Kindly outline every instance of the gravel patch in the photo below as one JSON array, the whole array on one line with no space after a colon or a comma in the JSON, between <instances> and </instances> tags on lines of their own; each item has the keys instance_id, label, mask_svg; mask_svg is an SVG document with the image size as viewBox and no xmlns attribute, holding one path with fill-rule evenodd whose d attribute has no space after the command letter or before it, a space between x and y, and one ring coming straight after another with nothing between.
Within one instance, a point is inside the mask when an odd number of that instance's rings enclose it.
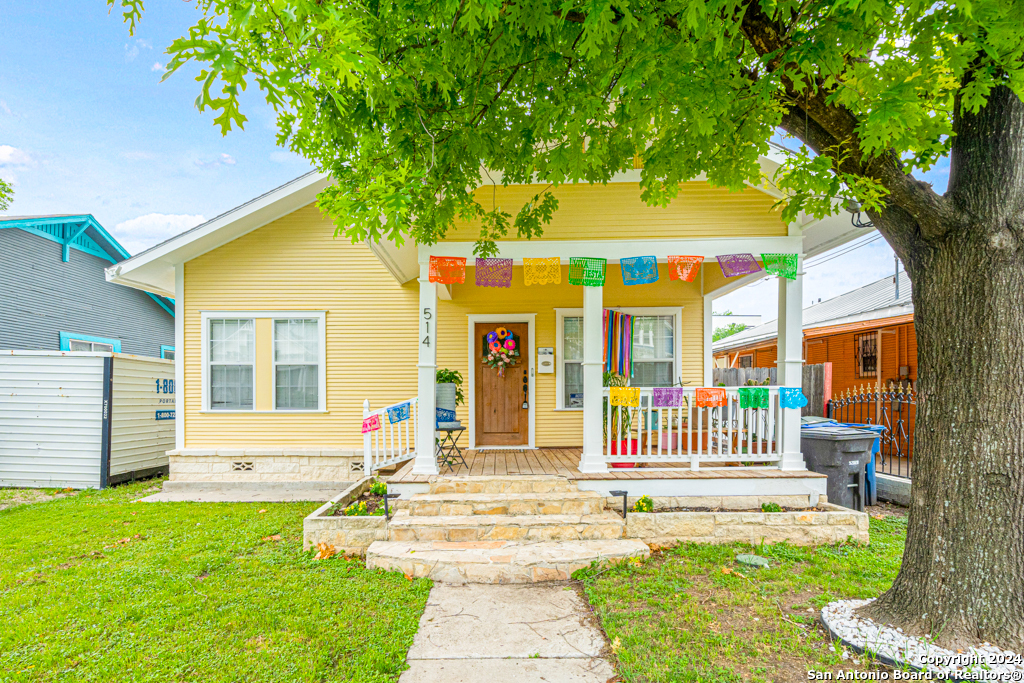
<instances>
[{"instance_id":1,"label":"gravel patch","mask_svg":"<svg viewBox=\"0 0 1024 683\"><path fill-rule=\"evenodd\" d=\"M821 612L822 620L834 637L856 650L870 652L885 664L899 670L906 668L930 672L947 680L993 680L1024 681L1024 655L1014 653L986 643L968 648L966 652L957 652L939 647L928 641L928 637L921 638L904 634L901 629L878 624L855 614L854 610L873 601L871 600L841 600L826 605Z\"/></svg>"}]
</instances>

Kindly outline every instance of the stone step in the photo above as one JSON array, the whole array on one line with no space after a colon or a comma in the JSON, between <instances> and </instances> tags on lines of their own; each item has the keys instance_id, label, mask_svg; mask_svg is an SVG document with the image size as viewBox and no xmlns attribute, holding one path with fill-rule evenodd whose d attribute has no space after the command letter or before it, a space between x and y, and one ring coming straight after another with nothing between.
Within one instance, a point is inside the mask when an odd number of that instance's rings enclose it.
<instances>
[{"instance_id":1,"label":"stone step","mask_svg":"<svg viewBox=\"0 0 1024 683\"><path fill-rule=\"evenodd\" d=\"M454 493L541 493L578 491L576 484L564 476L554 475L502 475L498 476L436 476L429 480L429 494Z\"/></svg>"},{"instance_id":2,"label":"stone step","mask_svg":"<svg viewBox=\"0 0 1024 683\"><path fill-rule=\"evenodd\" d=\"M408 501L401 501L400 509L408 509L412 516L463 515L542 515L563 514L592 515L604 513L605 497L595 491L561 491L546 493L459 493L413 494Z\"/></svg>"},{"instance_id":3,"label":"stone step","mask_svg":"<svg viewBox=\"0 0 1024 683\"><path fill-rule=\"evenodd\" d=\"M633 558L647 558L650 550L643 542L633 539L616 539L526 543L509 541L447 542L413 542L375 541L367 550L367 567L402 572L414 578L428 578L445 583L489 583L494 584L543 582L569 579L574 571L587 567L593 562L618 562Z\"/></svg>"},{"instance_id":4,"label":"stone step","mask_svg":"<svg viewBox=\"0 0 1024 683\"><path fill-rule=\"evenodd\" d=\"M620 539L624 533L624 523L620 516L609 512L593 515L458 515L416 516L408 514L408 510L401 510L393 516L388 526L389 541L447 541L451 542L499 540L506 541L547 541L603 539Z\"/></svg>"}]
</instances>

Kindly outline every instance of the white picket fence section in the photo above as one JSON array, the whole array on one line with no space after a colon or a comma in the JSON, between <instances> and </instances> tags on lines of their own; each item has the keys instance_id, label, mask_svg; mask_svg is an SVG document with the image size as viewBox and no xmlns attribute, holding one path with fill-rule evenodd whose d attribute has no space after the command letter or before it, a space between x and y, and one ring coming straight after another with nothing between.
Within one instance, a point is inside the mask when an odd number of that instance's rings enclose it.
<instances>
[{"instance_id":1,"label":"white picket fence section","mask_svg":"<svg viewBox=\"0 0 1024 683\"><path fill-rule=\"evenodd\" d=\"M701 465L739 464L762 467L780 462L784 428L783 411L779 404L779 386L768 386L769 404L768 409L740 408L738 388L726 388L727 405L722 407L696 408L694 388L684 388L685 405L681 407L653 407L653 392L651 388L640 388L640 407L610 406L610 388L603 389L605 414L604 457L606 462L638 462L668 465L688 464L694 471Z\"/></svg>"},{"instance_id":2,"label":"white picket fence section","mask_svg":"<svg viewBox=\"0 0 1024 683\"><path fill-rule=\"evenodd\" d=\"M418 413L418 398L414 397L376 410L371 410L369 400L364 400L363 409L364 420L375 414L379 416L381 428L363 434L364 475L369 475L376 470L411 459L415 457L416 429ZM388 410L405 404L410 403L409 419L395 423L391 423L388 416Z\"/></svg>"}]
</instances>

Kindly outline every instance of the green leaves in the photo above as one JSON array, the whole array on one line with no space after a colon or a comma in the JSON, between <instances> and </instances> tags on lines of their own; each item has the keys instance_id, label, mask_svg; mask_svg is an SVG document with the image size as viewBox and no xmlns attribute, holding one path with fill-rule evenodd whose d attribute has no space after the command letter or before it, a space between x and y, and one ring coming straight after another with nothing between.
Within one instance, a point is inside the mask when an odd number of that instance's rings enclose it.
<instances>
[{"instance_id":1,"label":"green leaves","mask_svg":"<svg viewBox=\"0 0 1024 683\"><path fill-rule=\"evenodd\" d=\"M0 178L0 211L6 211L10 206L13 199L14 192L12 184Z\"/></svg>"},{"instance_id":2,"label":"green leaves","mask_svg":"<svg viewBox=\"0 0 1024 683\"><path fill-rule=\"evenodd\" d=\"M571 182L606 182L641 159L640 185L644 201L664 206L676 196L681 182L699 177L732 190L763 183L760 158L781 126L809 144L786 160L773 182L787 194L784 216L829 214L841 198L855 196L868 208L883 206L890 190L869 169L871 159L884 154L902 161L905 173L927 169L951 150L954 103L977 110L995 85L1005 84L1024 95L1024 5L1008 0L937 4L923 0L762 0L527 0L510 4L499 0L356 0L347 4L314 0L200 0L201 19L169 48L168 76L190 61L200 65L198 109L215 111L215 123L224 133L245 123L238 96L253 82L278 113L278 140L338 180L319 197L341 234L352 239L414 239L430 245L443 238L456 221L470 222L480 231L476 254L491 255L502 238L540 236L558 205L547 188L523 206L486 206L471 191L483 182L482 168L499 183L539 183L548 188ZM142 10L139 0L118 0L132 29Z\"/></svg>"}]
</instances>

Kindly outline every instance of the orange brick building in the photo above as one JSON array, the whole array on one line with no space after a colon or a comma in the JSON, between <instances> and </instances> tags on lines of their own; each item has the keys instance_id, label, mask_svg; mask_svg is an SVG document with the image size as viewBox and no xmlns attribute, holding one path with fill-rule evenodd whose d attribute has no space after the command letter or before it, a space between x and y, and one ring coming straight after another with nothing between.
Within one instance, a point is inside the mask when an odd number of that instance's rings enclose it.
<instances>
[{"instance_id":1,"label":"orange brick building","mask_svg":"<svg viewBox=\"0 0 1024 683\"><path fill-rule=\"evenodd\" d=\"M832 363L832 395L837 396L845 391L864 386L878 388L899 382L914 384L917 378L917 360L910 281L905 272L900 272L898 287L891 276L826 301L813 304L803 310L803 356L807 364ZM777 326L775 320L749 329L713 343L715 367L775 367L777 355Z\"/></svg>"}]
</instances>

